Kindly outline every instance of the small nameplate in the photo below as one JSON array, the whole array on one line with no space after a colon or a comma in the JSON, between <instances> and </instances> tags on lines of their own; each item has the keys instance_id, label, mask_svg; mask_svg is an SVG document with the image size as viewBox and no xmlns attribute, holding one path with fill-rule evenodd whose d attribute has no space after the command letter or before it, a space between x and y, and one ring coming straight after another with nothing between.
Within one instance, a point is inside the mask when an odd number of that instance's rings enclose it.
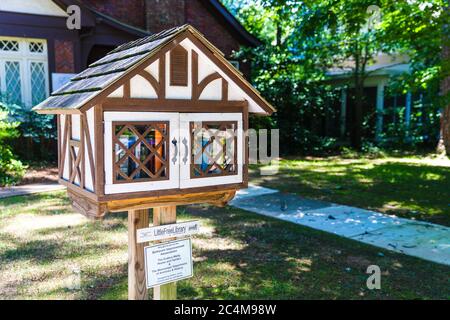
<instances>
[{"instance_id":1,"label":"small nameplate","mask_svg":"<svg viewBox=\"0 0 450 320\"><path fill-rule=\"evenodd\" d=\"M156 241L179 237L183 237L192 235L198 233L200 230L200 221L189 221L187 222L156 226L137 230L137 243L142 243L152 241Z\"/></svg>"}]
</instances>

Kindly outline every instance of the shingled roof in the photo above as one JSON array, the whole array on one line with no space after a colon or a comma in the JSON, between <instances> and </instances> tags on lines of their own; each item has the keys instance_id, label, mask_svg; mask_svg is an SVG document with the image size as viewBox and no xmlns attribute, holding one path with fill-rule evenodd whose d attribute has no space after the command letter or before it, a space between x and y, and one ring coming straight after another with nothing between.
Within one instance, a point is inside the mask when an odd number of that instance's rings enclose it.
<instances>
[{"instance_id":1,"label":"shingled roof","mask_svg":"<svg viewBox=\"0 0 450 320\"><path fill-rule=\"evenodd\" d=\"M138 66L147 58L153 55L170 42L181 33L188 30L197 36L211 50L218 54L221 58L228 66L258 98L267 108L269 113L276 110L266 101L259 94L244 78L241 73L237 70L226 60L221 52L204 38L196 29L189 25L182 25L184 26L174 28L124 44L118 47L99 60L93 63L85 70L72 78L70 82L51 94L46 100L32 109L40 113L58 113L57 111L67 111L79 109L87 104L104 90L118 81L126 74Z\"/></svg>"}]
</instances>

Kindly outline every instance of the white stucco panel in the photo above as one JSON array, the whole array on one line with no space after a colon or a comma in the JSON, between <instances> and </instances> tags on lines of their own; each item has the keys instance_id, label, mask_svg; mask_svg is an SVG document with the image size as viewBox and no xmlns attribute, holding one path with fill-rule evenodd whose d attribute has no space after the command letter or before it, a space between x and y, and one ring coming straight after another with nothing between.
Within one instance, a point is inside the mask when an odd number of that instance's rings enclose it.
<instances>
[{"instance_id":1,"label":"white stucco panel","mask_svg":"<svg viewBox=\"0 0 450 320\"><path fill-rule=\"evenodd\" d=\"M130 84L130 94L132 98L148 98L153 99L157 98L157 95L153 87L146 79L139 75L136 75L131 79Z\"/></svg>"},{"instance_id":2,"label":"white stucco panel","mask_svg":"<svg viewBox=\"0 0 450 320\"><path fill-rule=\"evenodd\" d=\"M80 132L80 115L72 115L72 122L71 126L72 130L72 136L71 134L72 139L76 140L80 140L81 137Z\"/></svg>"},{"instance_id":3,"label":"white stucco panel","mask_svg":"<svg viewBox=\"0 0 450 320\"><path fill-rule=\"evenodd\" d=\"M86 138L85 143L85 149L86 151L84 155L85 157L84 162L85 160L85 188L91 191L94 191L94 186L92 176L92 172L95 172L95 168L91 168L89 157L89 151L90 153L89 146ZM95 159L94 155L95 149L95 142L94 135L95 131L94 118L94 108L90 108L86 113L90 140L92 148L92 156L95 167Z\"/></svg>"},{"instance_id":4,"label":"white stucco panel","mask_svg":"<svg viewBox=\"0 0 450 320\"><path fill-rule=\"evenodd\" d=\"M149 72L156 80L157 81L159 81L159 59L158 59L145 69L145 71Z\"/></svg>"},{"instance_id":5,"label":"white stucco panel","mask_svg":"<svg viewBox=\"0 0 450 320\"><path fill-rule=\"evenodd\" d=\"M222 89L222 79L216 79L206 86L199 98L201 100L220 100L222 97L222 92L221 87Z\"/></svg>"},{"instance_id":6,"label":"white stucco panel","mask_svg":"<svg viewBox=\"0 0 450 320\"><path fill-rule=\"evenodd\" d=\"M68 141L66 141L66 146L64 162L64 168L63 172L62 177L67 180L69 179L69 156ZM61 135L60 150L62 150L64 137L65 127L67 124L67 120L66 122L67 116L62 114L60 120L61 118L60 125Z\"/></svg>"},{"instance_id":7,"label":"white stucco panel","mask_svg":"<svg viewBox=\"0 0 450 320\"><path fill-rule=\"evenodd\" d=\"M199 83L206 76L212 73L217 72L229 83L229 100L234 101L242 101L247 100L249 104L249 112L254 113L266 113L266 111L247 94L228 76L196 46L188 39L184 39L180 44L189 51L189 87L186 91L179 90L175 92L170 92L171 88L167 85L166 86L167 98L182 98L189 99L191 96L191 62L192 50L194 50L198 53L199 59ZM169 59L169 54L166 55L166 71L168 74L170 62ZM217 95L221 96L221 87L217 88L220 93ZM205 99L202 93L201 98ZM209 94L211 93L206 93L205 96Z\"/></svg>"},{"instance_id":8,"label":"white stucco panel","mask_svg":"<svg viewBox=\"0 0 450 320\"><path fill-rule=\"evenodd\" d=\"M107 97L111 98L122 98L123 96L124 91L124 87L122 86L120 87L113 92Z\"/></svg>"}]
</instances>

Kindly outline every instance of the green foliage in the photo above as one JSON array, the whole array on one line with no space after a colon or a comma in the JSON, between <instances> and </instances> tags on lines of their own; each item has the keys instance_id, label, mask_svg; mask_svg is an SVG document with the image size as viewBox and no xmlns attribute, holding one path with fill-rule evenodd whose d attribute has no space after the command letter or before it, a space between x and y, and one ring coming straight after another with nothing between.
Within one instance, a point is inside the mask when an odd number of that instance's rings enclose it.
<instances>
[{"instance_id":1,"label":"green foliage","mask_svg":"<svg viewBox=\"0 0 450 320\"><path fill-rule=\"evenodd\" d=\"M56 123L53 115L40 115L25 106L8 103L6 98L0 98L0 107L9 112L9 118L13 121L20 123L17 129L20 133L20 137L12 140L11 143L13 152L17 154L22 160L31 161L37 161L41 160L48 161L53 161L56 157L55 151L56 139Z\"/></svg>"},{"instance_id":2,"label":"green foliage","mask_svg":"<svg viewBox=\"0 0 450 320\"><path fill-rule=\"evenodd\" d=\"M22 178L25 173L25 167L14 155L9 144L10 140L19 136L17 128L19 126L19 122L10 122L8 118L8 112L3 109L0 104L0 186L11 185L17 183Z\"/></svg>"},{"instance_id":3,"label":"green foliage","mask_svg":"<svg viewBox=\"0 0 450 320\"><path fill-rule=\"evenodd\" d=\"M5 108L9 111L10 117L16 121L20 122L20 126L18 128L20 131L22 136L33 139L36 143L40 143L42 139L56 139L56 129L55 125L54 116L50 115L41 115L35 112L30 109L20 105L14 104L4 104Z\"/></svg>"},{"instance_id":4,"label":"green foliage","mask_svg":"<svg viewBox=\"0 0 450 320\"><path fill-rule=\"evenodd\" d=\"M336 98L327 81L327 71L331 68L347 68L351 76L342 85L355 87L355 119L352 130L352 144L361 150L375 129L362 114L363 89L364 83L370 73L367 69L379 53L399 55L404 54L410 58L411 71L391 80L389 85L394 93L398 94L426 92L430 99L425 108L413 114L412 127L408 128L395 122L388 128L381 140L381 147L397 146L403 143L408 146L432 143L440 126L436 121L440 110L449 100L438 95L440 82L448 73L449 65L442 60L441 50L445 21L443 0L410 0L406 1L370 0L311 0L302 2L293 0L241 0L237 1L223 0L224 4L228 6L248 30L265 43L261 48L242 50L235 56L252 62L252 81L260 91L279 111L269 120L258 120L256 126L279 127L283 153L317 153L334 147L328 138L321 136L315 127L324 115L333 113L330 102ZM425 112L425 122L415 121L414 117L421 118Z\"/></svg>"}]
</instances>

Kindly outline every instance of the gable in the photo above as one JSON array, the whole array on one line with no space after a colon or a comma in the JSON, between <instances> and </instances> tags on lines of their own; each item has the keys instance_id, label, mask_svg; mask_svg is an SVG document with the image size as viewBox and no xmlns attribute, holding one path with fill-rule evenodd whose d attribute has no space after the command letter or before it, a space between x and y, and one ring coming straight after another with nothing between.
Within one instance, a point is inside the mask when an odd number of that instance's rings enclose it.
<instances>
[{"instance_id":1,"label":"gable","mask_svg":"<svg viewBox=\"0 0 450 320\"><path fill-rule=\"evenodd\" d=\"M159 101L168 100L219 101L227 101L248 102L249 112L264 114L271 114L274 110L231 64L226 60L220 52L191 26L177 27L149 37L137 40L119 47L78 75L68 84L56 92L49 98L34 109L41 113L62 113L71 110L85 109L107 98L158 99ZM187 52L187 72L187 83L175 83L171 79L172 50Z\"/></svg>"},{"instance_id":2,"label":"gable","mask_svg":"<svg viewBox=\"0 0 450 320\"><path fill-rule=\"evenodd\" d=\"M20 13L51 16L68 17L67 13L63 10L51 0L38 0L40 1L32 0L0 0L0 11L3 11Z\"/></svg>"}]
</instances>

